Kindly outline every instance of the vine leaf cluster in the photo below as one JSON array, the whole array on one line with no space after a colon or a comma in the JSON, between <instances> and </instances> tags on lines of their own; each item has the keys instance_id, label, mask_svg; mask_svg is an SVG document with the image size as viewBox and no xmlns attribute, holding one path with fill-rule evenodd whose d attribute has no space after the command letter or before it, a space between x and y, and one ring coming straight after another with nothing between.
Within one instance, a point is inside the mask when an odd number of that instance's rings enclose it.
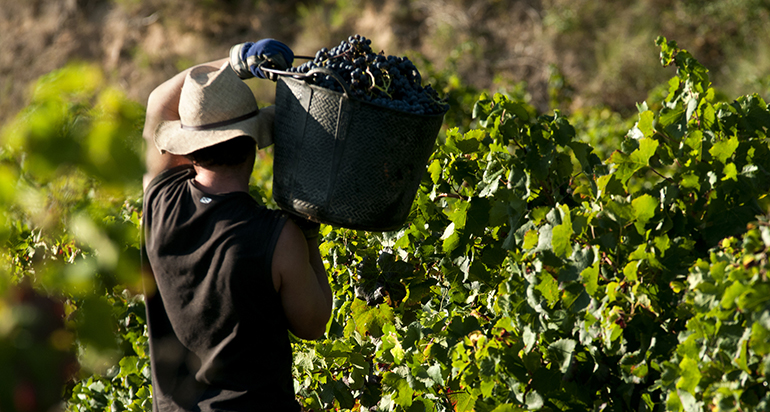
<instances>
[{"instance_id":1,"label":"vine leaf cluster","mask_svg":"<svg viewBox=\"0 0 770 412\"><path fill-rule=\"evenodd\" d=\"M547 116L504 94L481 94L473 108L474 125L466 131L448 129L430 161L407 226L394 233L369 234L330 228L323 239L336 264L351 267L383 251L409 269L400 293L381 288L381 301L364 300L352 290L364 284L347 269L338 270L336 282L350 284L337 290L336 327L328 339L347 349L334 356L307 363L296 372L301 376L321 372L331 361L349 374L356 370L369 374L341 398L330 388L347 378L331 373L301 390L308 409L445 410L463 411L584 410L762 410L767 407L766 373L770 364L764 339L769 334L766 254L770 238L766 223L758 223L767 212L770 111L759 95L743 96L732 102L719 101L709 81L708 70L674 42L658 38L662 65L677 67L664 101L638 104L638 119L604 160L559 111ZM371 279L382 279L384 271L369 264ZM317 345L302 343L296 348L310 354ZM376 404L368 394L378 393Z\"/></svg>"},{"instance_id":2,"label":"vine leaf cluster","mask_svg":"<svg viewBox=\"0 0 770 412\"><path fill-rule=\"evenodd\" d=\"M443 133L428 164L406 225L394 232L372 233L322 226L321 251L328 264L334 296L333 314L324 338L311 342L294 339L296 391L306 410L449 411L761 411L769 409L770 315L768 192L770 188L770 109L758 94L725 101L717 97L705 67L675 42L657 38L662 65L677 68L662 100L640 103L635 121L616 141L593 142L581 125L559 112L541 114L520 99L503 94L449 95L449 102L472 102L448 113L454 126ZM0 177L0 238L4 243L0 282L0 314L6 322L0 330L0 364L5 366L36 351L40 374L53 370L45 363L76 354L82 368L64 391L68 410L147 410L152 400L144 312L140 291L138 240L141 189L126 182L141 182L141 110L102 83L95 72L79 66L43 78L32 105L3 132ZM14 286L24 281L59 303L66 322L37 336L31 308L17 303ZM54 384L29 375L4 378L13 395L49 393ZM270 173L255 169L255 182L264 184ZM268 205L267 191L253 190ZM2 402L3 411L16 406Z\"/></svg>"}]
</instances>

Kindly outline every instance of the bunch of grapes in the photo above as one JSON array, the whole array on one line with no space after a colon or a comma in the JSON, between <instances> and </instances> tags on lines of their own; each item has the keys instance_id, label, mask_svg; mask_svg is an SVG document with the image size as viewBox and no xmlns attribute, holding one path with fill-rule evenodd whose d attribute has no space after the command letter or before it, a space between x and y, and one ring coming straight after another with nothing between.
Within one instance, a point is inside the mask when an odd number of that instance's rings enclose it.
<instances>
[{"instance_id":1,"label":"bunch of grapes","mask_svg":"<svg viewBox=\"0 0 770 412\"><path fill-rule=\"evenodd\" d=\"M371 47L371 40L357 34L349 38L330 50L324 47L318 50L313 60L308 61L297 67L292 67L287 70L293 73L307 73L316 68L326 68L332 70L346 83L352 97L378 105L405 112L428 115L443 114L448 109L448 105L430 85L422 86L421 76L417 68L407 57L387 56L382 52L374 53ZM308 83L339 92L344 92L343 88L333 76L319 73L304 79Z\"/></svg>"}]
</instances>

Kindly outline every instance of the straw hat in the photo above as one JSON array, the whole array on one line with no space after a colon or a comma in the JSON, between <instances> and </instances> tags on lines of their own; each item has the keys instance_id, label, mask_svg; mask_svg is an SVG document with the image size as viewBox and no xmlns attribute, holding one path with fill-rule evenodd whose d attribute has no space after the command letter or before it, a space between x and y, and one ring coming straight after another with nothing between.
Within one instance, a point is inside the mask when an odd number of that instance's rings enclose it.
<instances>
[{"instance_id":1,"label":"straw hat","mask_svg":"<svg viewBox=\"0 0 770 412\"><path fill-rule=\"evenodd\" d=\"M259 148L269 146L272 142L274 110L260 110L251 90L235 73L227 62L218 69L210 66L198 66L189 71L183 83L178 110L181 120L161 122L156 129L154 138L156 147L161 151L179 155L189 154L199 149L211 146L242 135L253 137Z\"/></svg>"}]
</instances>

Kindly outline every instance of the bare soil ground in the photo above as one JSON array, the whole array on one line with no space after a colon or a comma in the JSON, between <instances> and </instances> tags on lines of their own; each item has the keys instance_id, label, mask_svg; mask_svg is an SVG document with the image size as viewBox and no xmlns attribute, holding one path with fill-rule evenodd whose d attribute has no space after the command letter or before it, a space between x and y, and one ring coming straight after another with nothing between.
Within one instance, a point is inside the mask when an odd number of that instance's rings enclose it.
<instances>
[{"instance_id":1,"label":"bare soil ground","mask_svg":"<svg viewBox=\"0 0 770 412\"><path fill-rule=\"evenodd\" d=\"M770 76L764 68L770 66L770 56L758 40L758 31L767 32L770 10L745 7L730 11L748 13L750 24L737 23L744 18L706 10L698 16L690 16L693 11L668 0L607 1L574 0L351 0L344 2L296 0L0 0L0 126L27 104L32 83L41 76L74 61L89 61L102 67L111 84L119 86L130 98L143 104L153 87L190 65L225 56L233 44L265 37L274 37L290 45L297 54L313 54L321 47L332 47L351 34L360 34L372 39L373 45L389 54L404 55L417 51L438 67L455 73L462 83L484 90L524 83L532 104L542 111L550 110L553 89L560 87L568 109L599 106L634 112L635 104L645 100L651 90L674 74L660 67L654 40L661 33L688 49L722 81L754 77L770 85ZM750 50L755 42L757 51L742 72L728 68L730 49ZM275 90L269 81L251 83L260 101L271 101ZM727 2L719 0L716 4L726 8Z\"/></svg>"},{"instance_id":2,"label":"bare soil ground","mask_svg":"<svg viewBox=\"0 0 770 412\"><path fill-rule=\"evenodd\" d=\"M322 46L332 46L351 34L359 33L372 39L375 45L390 54L403 54L402 50L417 50L439 65L448 59L452 48L464 40L470 48L482 38L478 51L492 47L500 52L497 56L479 55L470 52L455 65L465 82L486 88L498 72L505 72L512 78L528 80L535 93L545 94L545 67L550 59L544 42L538 46L537 31L540 24L538 12L526 1L516 3L517 7L498 17L497 27L509 38L512 27L516 27L514 39L500 45L500 33L486 33L489 26L480 25L494 10L477 4L469 9L461 2L449 2L440 7L432 1L407 2L391 0L363 7L358 15L350 16L341 23L329 24L327 16L319 15L314 25L307 6L298 1L210 1L211 5L201 7L200 2L164 2L160 0L0 0L0 124L5 122L27 104L31 86L37 78L74 61L92 62L101 66L111 82L121 87L130 98L143 103L154 87L183 68L193 64L225 56L232 44L264 37L274 37L286 42L299 54L313 53ZM270 85L258 85L256 91L263 100L270 100ZM304 14L305 27L298 27L298 19Z\"/></svg>"}]
</instances>

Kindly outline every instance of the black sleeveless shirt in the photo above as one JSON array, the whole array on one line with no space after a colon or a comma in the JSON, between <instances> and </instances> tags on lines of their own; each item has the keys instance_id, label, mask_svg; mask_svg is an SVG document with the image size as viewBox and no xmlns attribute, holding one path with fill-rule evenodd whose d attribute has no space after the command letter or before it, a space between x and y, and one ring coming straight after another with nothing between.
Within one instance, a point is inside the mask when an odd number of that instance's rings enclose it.
<instances>
[{"instance_id":1,"label":"black sleeveless shirt","mask_svg":"<svg viewBox=\"0 0 770 412\"><path fill-rule=\"evenodd\" d=\"M153 271L155 284L147 287L146 296L153 382L153 410L161 411L300 411L295 399L292 373L292 356L288 333L288 324L282 309L280 298L273 285L271 271L273 251L286 219L282 212L261 207L248 193L238 192L221 195L209 195L196 188L192 181L196 171L189 165L164 171L152 181L145 192L143 217L146 256Z\"/></svg>"}]
</instances>

